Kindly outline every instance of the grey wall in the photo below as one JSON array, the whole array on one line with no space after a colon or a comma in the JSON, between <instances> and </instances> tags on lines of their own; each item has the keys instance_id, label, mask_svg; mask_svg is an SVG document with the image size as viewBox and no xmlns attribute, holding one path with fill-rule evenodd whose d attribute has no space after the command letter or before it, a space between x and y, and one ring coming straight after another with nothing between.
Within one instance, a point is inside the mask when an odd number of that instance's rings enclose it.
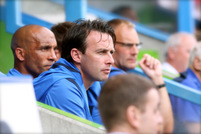
<instances>
[{"instance_id":1,"label":"grey wall","mask_svg":"<svg viewBox=\"0 0 201 134\"><path fill-rule=\"evenodd\" d=\"M164 62L165 58L164 60L164 54L165 42L158 40L154 38L152 38L148 36L138 33L140 40L143 44L142 50L143 49L147 49L156 50L158 52L160 61L163 62Z\"/></svg>"},{"instance_id":2,"label":"grey wall","mask_svg":"<svg viewBox=\"0 0 201 134\"><path fill-rule=\"evenodd\" d=\"M39 106L38 107L40 115L41 122L43 130L43 133L49 133L47 134L54 133L52 134L61 133L78 134L106 134L105 130L102 128L99 129L89 125L70 118L52 111L49 110Z\"/></svg>"}]
</instances>

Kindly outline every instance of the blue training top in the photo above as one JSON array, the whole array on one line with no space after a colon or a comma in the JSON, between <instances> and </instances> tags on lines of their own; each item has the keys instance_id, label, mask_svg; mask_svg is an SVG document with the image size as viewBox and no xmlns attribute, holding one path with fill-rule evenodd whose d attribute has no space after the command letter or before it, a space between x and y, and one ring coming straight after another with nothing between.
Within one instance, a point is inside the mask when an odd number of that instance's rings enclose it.
<instances>
[{"instance_id":1,"label":"blue training top","mask_svg":"<svg viewBox=\"0 0 201 134\"><path fill-rule=\"evenodd\" d=\"M112 66L111 69L109 76L109 78L115 76L115 75L126 74L126 72L121 69L117 68Z\"/></svg>"},{"instance_id":2,"label":"blue training top","mask_svg":"<svg viewBox=\"0 0 201 134\"><path fill-rule=\"evenodd\" d=\"M104 124L102 123L100 115L98 109L98 104L97 100L99 96L101 90L101 86L99 81L96 81L96 83L95 81L87 91L89 105L90 111L91 114L94 122L102 125Z\"/></svg>"},{"instance_id":3,"label":"blue training top","mask_svg":"<svg viewBox=\"0 0 201 134\"><path fill-rule=\"evenodd\" d=\"M73 63L69 62L62 58L60 58L59 61L55 62L49 70L39 75L39 77L35 78L33 82L36 96L37 100L44 103L49 105L60 109L67 112L71 113L80 117L88 120L93 121L90 112L89 108L87 95L86 91L81 75L80 71L78 69Z\"/></svg>"},{"instance_id":4,"label":"blue training top","mask_svg":"<svg viewBox=\"0 0 201 134\"><path fill-rule=\"evenodd\" d=\"M11 68L7 74L7 76L23 76L23 74L22 74L17 70L14 68L12 70Z\"/></svg>"}]
</instances>

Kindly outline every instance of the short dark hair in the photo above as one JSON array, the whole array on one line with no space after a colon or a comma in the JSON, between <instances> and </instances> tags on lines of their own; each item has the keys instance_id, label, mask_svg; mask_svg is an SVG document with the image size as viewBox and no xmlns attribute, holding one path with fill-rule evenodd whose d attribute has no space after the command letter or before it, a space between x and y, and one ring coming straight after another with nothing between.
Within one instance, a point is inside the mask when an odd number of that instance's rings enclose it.
<instances>
[{"instance_id":1,"label":"short dark hair","mask_svg":"<svg viewBox=\"0 0 201 134\"><path fill-rule=\"evenodd\" d=\"M66 33L63 39L62 44L62 50L61 57L66 59L67 61L72 62L73 60L70 53L73 48L75 48L82 52L84 54L85 54L87 43L86 45L86 40L88 36L91 31L97 31L101 33L105 33L109 34L112 38L113 39L113 43L115 44L116 38L115 34L111 26L105 21L98 19L94 20L79 20L75 22L76 24L69 29Z\"/></svg>"},{"instance_id":2,"label":"short dark hair","mask_svg":"<svg viewBox=\"0 0 201 134\"><path fill-rule=\"evenodd\" d=\"M56 24L51 27L51 30L54 34L57 42L57 46L60 53L61 51L62 45L62 41L65 34L71 26L73 26L75 23L68 21L64 21L66 22L63 22Z\"/></svg>"},{"instance_id":3,"label":"short dark hair","mask_svg":"<svg viewBox=\"0 0 201 134\"><path fill-rule=\"evenodd\" d=\"M125 74L123 75L119 75L111 77L103 86L98 100L99 108L102 119L103 122L107 130L111 130L113 126L117 124L121 124L126 122L126 112L127 108L131 105L133 105L140 109L143 113L145 110L145 106L147 99L146 95L149 90L153 88L153 89L157 89L154 83L150 80L142 76L134 74Z\"/></svg>"}]
</instances>

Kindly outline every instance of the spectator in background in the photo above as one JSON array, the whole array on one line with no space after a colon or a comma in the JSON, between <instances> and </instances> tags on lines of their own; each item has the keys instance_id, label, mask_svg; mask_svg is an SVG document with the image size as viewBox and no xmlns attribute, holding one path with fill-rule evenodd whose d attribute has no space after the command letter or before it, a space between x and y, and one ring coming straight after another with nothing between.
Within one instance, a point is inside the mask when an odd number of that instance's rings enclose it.
<instances>
[{"instance_id":1,"label":"spectator in background","mask_svg":"<svg viewBox=\"0 0 201 134\"><path fill-rule=\"evenodd\" d=\"M178 127L176 126L183 123L184 127L182 127L182 128L186 128L188 133L190 134L193 133L201 133L201 106L198 105L183 99L177 97L172 95L170 95L171 100L173 108L174 116L178 123L177 122L175 129L176 133L181 132L179 133L184 133L184 132L180 125L180 127ZM182 84L190 87L196 90L201 91L201 42L197 43L192 49L190 55L189 61L188 68L185 72L181 73L181 76L175 79L174 80L181 83Z\"/></svg>"},{"instance_id":2,"label":"spectator in background","mask_svg":"<svg viewBox=\"0 0 201 134\"><path fill-rule=\"evenodd\" d=\"M120 74L125 74L127 70L133 69L136 67L136 63L138 52L139 52L140 42L138 35L135 29L134 30L134 25L130 22L126 20L118 19L113 19L108 22L109 25L113 27L116 36L115 51L113 55L114 61L109 77ZM162 74L161 63L156 59L147 54L145 54L143 58L139 63L140 66L147 76L153 81L155 85L163 85L160 90L159 92L162 99L161 100L160 110L164 119L164 132L167 133L171 133L173 130L173 119L170 102L167 91L163 84L164 84L164 82Z\"/></svg>"},{"instance_id":3,"label":"spectator in background","mask_svg":"<svg viewBox=\"0 0 201 134\"><path fill-rule=\"evenodd\" d=\"M196 29L195 30L195 34L198 41L201 41L201 0L196 0L194 1L195 7L193 13L194 13L193 16L194 14Z\"/></svg>"},{"instance_id":4,"label":"spectator in background","mask_svg":"<svg viewBox=\"0 0 201 134\"><path fill-rule=\"evenodd\" d=\"M63 37L69 28L73 25L75 24L72 22L62 22L60 23L59 23L55 25L54 24L51 28L51 30L54 34L57 42L57 47L55 51L56 56L57 58L57 62L61 57L62 43Z\"/></svg>"},{"instance_id":5,"label":"spectator in background","mask_svg":"<svg viewBox=\"0 0 201 134\"><path fill-rule=\"evenodd\" d=\"M165 54L165 61L162 65L163 73L163 75L171 79L175 78L179 76L179 73L184 72L187 68L191 48L197 43L196 38L191 34L183 32L178 32L180 33L175 33L170 36L166 43Z\"/></svg>"},{"instance_id":6,"label":"spectator in background","mask_svg":"<svg viewBox=\"0 0 201 134\"><path fill-rule=\"evenodd\" d=\"M201 28L199 31L197 29L195 36L196 34L196 39L199 41L201 41Z\"/></svg>"},{"instance_id":7,"label":"spectator in background","mask_svg":"<svg viewBox=\"0 0 201 134\"><path fill-rule=\"evenodd\" d=\"M111 70L110 77L111 77L114 75L125 73L127 71L136 67L136 62L139 51L139 49L141 46L142 45L139 39L137 32L136 32L134 24L129 21L121 19L113 19L108 22L109 25L112 26L115 32L116 37L115 52L113 55L114 61L114 62L113 66Z\"/></svg>"},{"instance_id":8,"label":"spectator in background","mask_svg":"<svg viewBox=\"0 0 201 134\"><path fill-rule=\"evenodd\" d=\"M201 20L196 22L196 27L195 34L197 41L201 41Z\"/></svg>"},{"instance_id":9,"label":"spectator in background","mask_svg":"<svg viewBox=\"0 0 201 134\"><path fill-rule=\"evenodd\" d=\"M138 17L136 12L131 6L125 5L124 6L120 6L115 8L111 11L113 13L127 18L137 22L138 21Z\"/></svg>"},{"instance_id":10,"label":"spectator in background","mask_svg":"<svg viewBox=\"0 0 201 134\"><path fill-rule=\"evenodd\" d=\"M160 102L160 96L155 86L151 81L144 77L138 75L132 74L121 75L115 76L109 79L103 86L98 100L99 104L100 113L104 124L108 133L115 134L126 134L130 133L135 134L156 134L158 131L158 126L163 123L163 119L160 112L159 108Z\"/></svg>"},{"instance_id":11,"label":"spectator in background","mask_svg":"<svg viewBox=\"0 0 201 134\"><path fill-rule=\"evenodd\" d=\"M54 50L56 47L56 42L54 34L48 29L44 27L37 25L27 25L18 29L14 34L11 43L11 47L14 57L14 68L9 70L7 76L17 76L28 75L26 74L32 75L33 78L35 78L41 73L48 70L54 62L55 62L56 58Z\"/></svg>"},{"instance_id":12,"label":"spectator in background","mask_svg":"<svg viewBox=\"0 0 201 134\"><path fill-rule=\"evenodd\" d=\"M61 58L57 62L53 64L52 68L42 74L34 80L34 84L35 92L37 100L52 106L86 119L93 121L89 108L87 95L86 90L96 81L100 81L105 80L108 78L113 60L112 55L114 51L114 43L116 38L113 30L106 22L99 20L95 20L91 21L89 20L87 21L79 21L68 30L64 36L62 43L62 49Z\"/></svg>"}]
</instances>

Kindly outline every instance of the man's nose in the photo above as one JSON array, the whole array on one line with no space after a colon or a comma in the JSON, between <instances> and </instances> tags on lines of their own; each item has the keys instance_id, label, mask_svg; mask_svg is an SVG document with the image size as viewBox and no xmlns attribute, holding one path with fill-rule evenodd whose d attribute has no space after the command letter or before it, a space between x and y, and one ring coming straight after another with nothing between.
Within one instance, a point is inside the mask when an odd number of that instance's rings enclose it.
<instances>
[{"instance_id":1,"label":"man's nose","mask_svg":"<svg viewBox=\"0 0 201 134\"><path fill-rule=\"evenodd\" d=\"M108 56L107 64L113 64L114 62L114 61L113 57L111 53L109 53Z\"/></svg>"},{"instance_id":2,"label":"man's nose","mask_svg":"<svg viewBox=\"0 0 201 134\"><path fill-rule=\"evenodd\" d=\"M159 113L159 124L163 124L163 118L160 112Z\"/></svg>"},{"instance_id":3,"label":"man's nose","mask_svg":"<svg viewBox=\"0 0 201 134\"><path fill-rule=\"evenodd\" d=\"M135 45L134 44L130 50L132 54L138 54L139 52L139 50L137 46Z\"/></svg>"},{"instance_id":4,"label":"man's nose","mask_svg":"<svg viewBox=\"0 0 201 134\"><path fill-rule=\"evenodd\" d=\"M54 49L51 49L51 50L50 54L49 59L52 60L56 61L56 57L57 59Z\"/></svg>"}]
</instances>

